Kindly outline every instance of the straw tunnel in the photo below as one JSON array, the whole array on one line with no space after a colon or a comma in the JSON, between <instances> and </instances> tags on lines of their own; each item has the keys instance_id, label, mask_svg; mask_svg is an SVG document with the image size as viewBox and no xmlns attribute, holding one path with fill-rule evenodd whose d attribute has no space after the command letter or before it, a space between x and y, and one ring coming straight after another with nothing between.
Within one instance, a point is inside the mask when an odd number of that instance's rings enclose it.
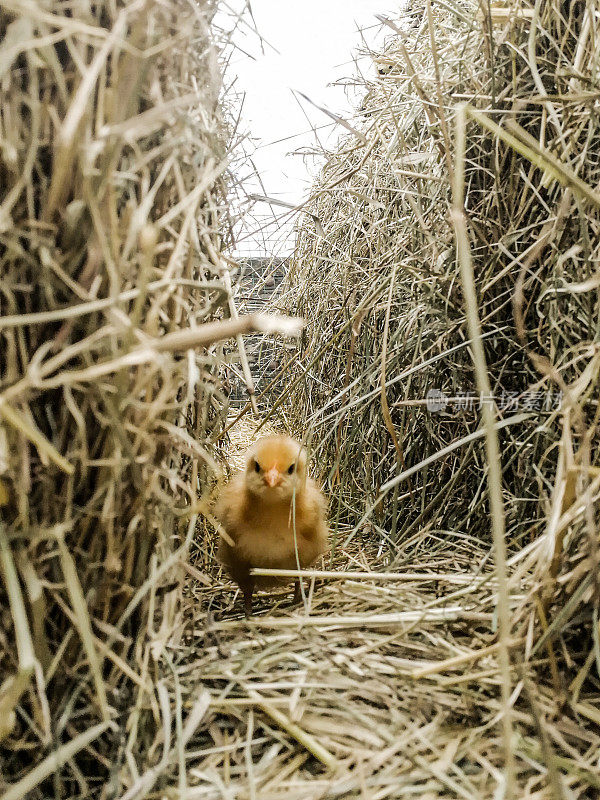
<instances>
[{"instance_id":1,"label":"straw tunnel","mask_svg":"<svg viewBox=\"0 0 600 800\"><path fill-rule=\"evenodd\" d=\"M363 798L593 798L600 792L599 278L600 272L600 8L598 0L417 0L375 20L385 35L369 54L369 69L351 78L361 98L347 119L312 104L338 126L339 139L321 152L322 166L305 201L296 205L251 193L240 176L248 165L238 99L231 94L232 35L255 24L252 12L209 0L0 1L0 800L97 798L101 800L307 800ZM258 460L245 461L245 451L267 434L288 434L303 444L314 484L302 483L299 459L278 466L277 486L292 486L285 525L296 555L292 570L273 557L248 563L254 579L272 570L282 586L255 593L252 616L244 617L243 586L228 574L218 547L239 545L230 514L218 510L226 485L246 469L244 501L258 504ZM292 255L237 253L258 197L282 227L294 219ZM301 568L298 523L308 484L327 498L328 551ZM268 539L277 518L271 507L251 535ZM291 599L291 584L301 577L299 603Z\"/></svg>"}]
</instances>

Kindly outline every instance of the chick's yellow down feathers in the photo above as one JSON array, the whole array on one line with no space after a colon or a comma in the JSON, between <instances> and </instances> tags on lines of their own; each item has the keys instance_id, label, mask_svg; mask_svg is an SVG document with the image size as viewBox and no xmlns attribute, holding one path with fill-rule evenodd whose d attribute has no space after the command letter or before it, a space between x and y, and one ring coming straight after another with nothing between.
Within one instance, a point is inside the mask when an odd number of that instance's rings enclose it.
<instances>
[{"instance_id":1,"label":"chick's yellow down feathers","mask_svg":"<svg viewBox=\"0 0 600 800\"><path fill-rule=\"evenodd\" d=\"M233 542L233 547L222 538L218 558L243 592L246 614L251 613L254 588L268 588L287 580L252 576L250 571L255 568L295 569L308 567L328 549L328 531L326 523L326 501L315 483L307 474L306 453L298 442L288 436L270 436L260 440L247 451L244 471L237 475L223 490L216 506L216 516ZM300 590L296 582L296 598Z\"/></svg>"}]
</instances>

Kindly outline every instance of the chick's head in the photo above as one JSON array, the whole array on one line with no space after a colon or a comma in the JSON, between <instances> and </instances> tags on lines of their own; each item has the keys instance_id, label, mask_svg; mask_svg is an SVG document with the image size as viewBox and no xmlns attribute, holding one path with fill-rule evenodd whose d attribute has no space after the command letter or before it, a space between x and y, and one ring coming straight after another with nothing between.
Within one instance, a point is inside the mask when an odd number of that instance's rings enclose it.
<instances>
[{"instance_id":1,"label":"chick's head","mask_svg":"<svg viewBox=\"0 0 600 800\"><path fill-rule=\"evenodd\" d=\"M246 484L250 492L267 502L273 502L291 499L293 494L302 491L306 478L306 453L298 442L287 436L271 436L259 440L248 452L246 466Z\"/></svg>"}]
</instances>

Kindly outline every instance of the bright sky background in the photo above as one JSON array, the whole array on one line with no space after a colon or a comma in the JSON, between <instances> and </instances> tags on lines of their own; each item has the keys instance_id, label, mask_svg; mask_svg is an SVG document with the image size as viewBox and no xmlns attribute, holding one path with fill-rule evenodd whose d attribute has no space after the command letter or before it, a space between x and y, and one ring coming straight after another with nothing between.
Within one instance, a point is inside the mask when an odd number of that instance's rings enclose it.
<instances>
[{"instance_id":1,"label":"bright sky background","mask_svg":"<svg viewBox=\"0 0 600 800\"><path fill-rule=\"evenodd\" d=\"M358 98L351 90L331 83L356 75L357 69L374 74L370 59L359 59L356 65L353 61L366 42L371 46L382 42L390 29L381 26L375 15L382 14L397 18L405 4L402 0L258 0L252 1L232 37L237 49L231 59L228 79L244 97L240 129L249 133L252 139L247 148L268 196L296 204L304 198L318 169L315 159L290 154L293 150L315 148L315 135L310 128L314 126L321 141L331 146L343 130L333 125L328 117L296 93L301 91L314 102L344 117L350 116ZM273 223L264 235L252 233L253 223L248 219L238 253L283 254L291 249L291 222L283 226ZM254 214L274 218L268 205L262 203L254 207ZM227 32L233 27L233 17L220 15L216 20ZM245 0L229 0L228 6L237 13L247 5ZM251 173L253 167L248 162L239 174L245 177ZM258 183L253 183L250 190L262 194L263 190ZM278 215L285 214L285 209L273 209Z\"/></svg>"}]
</instances>

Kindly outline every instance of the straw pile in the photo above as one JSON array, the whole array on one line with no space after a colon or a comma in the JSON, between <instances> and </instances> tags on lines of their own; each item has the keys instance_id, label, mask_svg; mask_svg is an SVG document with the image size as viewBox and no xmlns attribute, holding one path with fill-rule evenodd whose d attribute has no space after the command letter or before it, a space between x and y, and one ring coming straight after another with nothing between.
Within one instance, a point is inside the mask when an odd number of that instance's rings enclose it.
<instances>
[{"instance_id":1,"label":"straw pile","mask_svg":"<svg viewBox=\"0 0 600 800\"><path fill-rule=\"evenodd\" d=\"M496 584L487 564L478 572L481 550L471 541L458 548L448 539L430 550L425 570L422 557L413 561L405 550L402 569L394 573L372 572L370 566L378 564L375 548L338 548L333 569L352 570L330 575L320 587L307 586L307 607L290 614L290 594L265 601L268 617L259 612L249 625L229 612L227 620L206 620L205 611L223 608L221 599L233 593L197 585L188 609L185 635L172 656L178 658L175 675L166 679L172 687L181 683L183 708L201 700L207 716L185 749L187 796L182 794L176 773L165 790L165 797L220 798L259 798L263 800L332 800L336 798L465 798L480 800L503 796L505 759L498 725L500 681L497 664L498 644L494 629ZM600 739L596 720L578 726L569 714L554 715L557 703L552 684L542 680L534 691L529 680L517 690L518 711L512 744L518 790L514 798L594 797L599 787L597 758ZM579 716L597 714L597 707L584 696L578 702ZM554 794L551 781L557 772L566 793ZM541 720L551 745L540 734L535 719ZM537 656L533 665L547 668L547 658Z\"/></svg>"},{"instance_id":2,"label":"straw pile","mask_svg":"<svg viewBox=\"0 0 600 800\"><path fill-rule=\"evenodd\" d=\"M221 238L227 227L225 200L228 132L220 106L220 66L210 30L213 2L176 0L101 3L16 0L0 3L0 507L0 795L7 798L144 795L175 756L167 751L156 766L150 746L162 737L171 698L157 679L166 667L160 643L178 615L180 569L217 469L211 447L222 429L228 406L219 385L219 341L248 330L274 328L269 318L221 319L233 313ZM138 777L149 762L155 771Z\"/></svg>"},{"instance_id":3,"label":"straw pile","mask_svg":"<svg viewBox=\"0 0 600 800\"><path fill-rule=\"evenodd\" d=\"M572 505L569 518L558 519L596 476L597 271L600 260L598 221L600 172L595 77L599 62L593 4L540 2L493 8L475 18L463 4L449 4L435 17L428 5L412 12L413 26L393 39L383 54L374 56L380 73L368 88L360 128L329 157L301 226L284 304L310 319L297 367L301 376L290 412L298 429L309 429L318 457L328 465L336 517L360 530L370 528L393 545L413 537L415 550L425 553L435 535L489 539L489 513L480 408L486 403L476 384L449 206L456 162L453 140L457 105L466 101L465 205L486 360L499 417L507 539L515 553L535 540L535 553L555 554L554 579L565 534L574 522L589 529L583 540L575 533L566 540L581 550L577 567L588 574L598 539L581 503ZM593 504L595 483L584 496Z\"/></svg>"}]
</instances>

